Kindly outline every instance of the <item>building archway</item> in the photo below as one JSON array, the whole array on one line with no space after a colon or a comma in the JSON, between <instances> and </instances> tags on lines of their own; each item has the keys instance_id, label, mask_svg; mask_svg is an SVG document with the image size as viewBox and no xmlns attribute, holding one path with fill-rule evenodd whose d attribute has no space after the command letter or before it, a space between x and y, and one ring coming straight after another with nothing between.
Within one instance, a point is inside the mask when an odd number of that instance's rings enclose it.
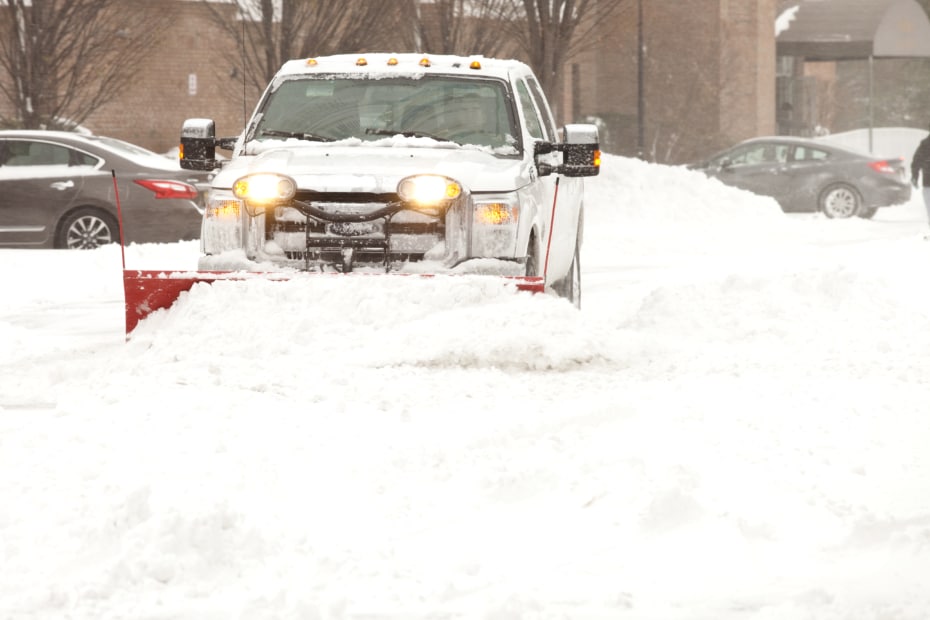
<instances>
[{"instance_id":1,"label":"building archway","mask_svg":"<svg viewBox=\"0 0 930 620\"><path fill-rule=\"evenodd\" d=\"M872 148L874 84L874 64L876 59L891 58L930 58L930 19L916 0L798 0L781 13L776 23L776 53L778 57L802 58L804 62L867 60L869 65L869 148Z\"/></svg>"}]
</instances>

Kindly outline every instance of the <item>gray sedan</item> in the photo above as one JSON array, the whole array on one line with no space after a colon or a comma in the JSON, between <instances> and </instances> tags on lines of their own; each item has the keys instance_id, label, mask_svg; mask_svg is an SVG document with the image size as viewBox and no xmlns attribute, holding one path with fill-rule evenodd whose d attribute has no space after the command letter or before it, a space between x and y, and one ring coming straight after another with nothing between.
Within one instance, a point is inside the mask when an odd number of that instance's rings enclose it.
<instances>
[{"instance_id":1,"label":"gray sedan","mask_svg":"<svg viewBox=\"0 0 930 620\"><path fill-rule=\"evenodd\" d=\"M911 197L911 189L903 159L883 159L806 139L786 137L772 137L747 140L704 161L689 166L727 184L759 194L773 197L785 212L823 212L828 218L872 217L878 208L906 203Z\"/></svg>"},{"instance_id":2,"label":"gray sedan","mask_svg":"<svg viewBox=\"0 0 930 620\"><path fill-rule=\"evenodd\" d=\"M203 207L203 195L211 174L181 170L176 161L117 139L64 132L24 131L0 131L0 246L85 249L120 240L120 232L113 176L115 172L123 220L124 243L172 242L199 238Z\"/></svg>"}]
</instances>

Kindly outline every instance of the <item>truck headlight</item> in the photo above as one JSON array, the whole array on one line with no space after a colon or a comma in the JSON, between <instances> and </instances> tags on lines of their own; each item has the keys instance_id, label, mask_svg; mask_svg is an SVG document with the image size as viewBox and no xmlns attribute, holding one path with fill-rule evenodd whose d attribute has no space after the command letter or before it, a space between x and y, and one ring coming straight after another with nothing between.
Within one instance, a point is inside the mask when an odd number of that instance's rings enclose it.
<instances>
[{"instance_id":1,"label":"truck headlight","mask_svg":"<svg viewBox=\"0 0 930 620\"><path fill-rule=\"evenodd\" d=\"M398 183L397 190L398 195L405 203L409 203L415 210L434 211L446 205L462 195L462 187L456 180L440 175L415 175L403 179Z\"/></svg>"},{"instance_id":2,"label":"truck headlight","mask_svg":"<svg viewBox=\"0 0 930 620\"><path fill-rule=\"evenodd\" d=\"M261 172L247 175L240 178L233 184L233 192L236 197L244 201L251 206L268 208L288 203L292 200L296 192L296 182L288 176L274 173Z\"/></svg>"}]
</instances>

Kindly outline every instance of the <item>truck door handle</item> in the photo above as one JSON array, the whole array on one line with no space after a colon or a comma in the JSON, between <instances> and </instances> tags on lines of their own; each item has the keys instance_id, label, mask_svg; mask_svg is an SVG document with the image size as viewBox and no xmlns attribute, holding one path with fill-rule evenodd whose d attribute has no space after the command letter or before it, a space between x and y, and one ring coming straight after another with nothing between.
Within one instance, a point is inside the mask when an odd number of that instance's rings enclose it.
<instances>
[{"instance_id":1,"label":"truck door handle","mask_svg":"<svg viewBox=\"0 0 930 620\"><path fill-rule=\"evenodd\" d=\"M54 182L50 185L51 188L62 191L67 189L74 188L74 182L70 180L66 181Z\"/></svg>"}]
</instances>

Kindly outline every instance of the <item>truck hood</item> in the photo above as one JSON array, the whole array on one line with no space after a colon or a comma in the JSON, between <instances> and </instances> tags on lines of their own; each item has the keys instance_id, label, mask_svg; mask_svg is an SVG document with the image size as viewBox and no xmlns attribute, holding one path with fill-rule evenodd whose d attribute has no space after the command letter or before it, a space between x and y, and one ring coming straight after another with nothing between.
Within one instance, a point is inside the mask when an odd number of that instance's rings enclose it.
<instances>
[{"instance_id":1,"label":"truck hood","mask_svg":"<svg viewBox=\"0 0 930 620\"><path fill-rule=\"evenodd\" d=\"M329 192L358 192L387 193L394 192L400 179L417 174L438 174L453 178L471 192L506 192L513 191L527 184L530 178L529 164L521 159L501 157L477 148L429 148L417 147L310 144L294 147L290 142L285 146L265 150L255 155L241 155L229 162L213 180L213 187L230 189L235 180L246 174L258 172L274 172L288 175L295 179L299 189Z\"/></svg>"}]
</instances>

